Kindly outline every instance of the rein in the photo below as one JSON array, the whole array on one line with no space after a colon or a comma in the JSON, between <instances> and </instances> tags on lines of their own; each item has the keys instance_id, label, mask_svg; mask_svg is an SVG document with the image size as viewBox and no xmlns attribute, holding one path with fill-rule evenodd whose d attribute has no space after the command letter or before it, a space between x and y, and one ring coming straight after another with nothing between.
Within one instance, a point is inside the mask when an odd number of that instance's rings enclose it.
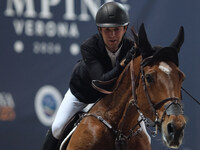
<instances>
[{"instance_id":1,"label":"rein","mask_svg":"<svg viewBox=\"0 0 200 150\"><path fill-rule=\"evenodd\" d=\"M185 88L181 87L184 92L193 99L196 103L200 105L200 102L189 93Z\"/></svg>"}]
</instances>

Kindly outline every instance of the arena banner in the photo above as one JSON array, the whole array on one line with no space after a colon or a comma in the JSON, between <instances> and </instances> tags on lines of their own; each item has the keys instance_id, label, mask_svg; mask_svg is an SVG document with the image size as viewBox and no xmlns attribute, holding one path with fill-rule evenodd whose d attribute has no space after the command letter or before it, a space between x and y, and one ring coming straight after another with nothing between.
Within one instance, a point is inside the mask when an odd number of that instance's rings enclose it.
<instances>
[{"instance_id":1,"label":"arena banner","mask_svg":"<svg viewBox=\"0 0 200 150\"><path fill-rule=\"evenodd\" d=\"M73 67L78 60L81 59L80 48L81 43L94 34L98 32L95 23L95 16L98 9L102 4L113 0L42 0L38 1L32 0L0 0L0 136L0 150L36 150L41 148L46 132L51 125L55 117L56 112L68 88L68 84ZM174 39L178 32L180 26L183 26L185 30L185 41L180 53L180 67L186 76L183 86L195 97L200 99L198 86L200 82L199 78L200 74L199 67L200 62L199 55L199 36L200 32L199 28L200 22L199 18L200 10L200 2L197 0L190 1L186 0L167 1L153 0L116 0L125 6L130 16L130 20L129 29L133 26L137 30L140 24L144 22L149 39L154 45L169 45ZM187 118L187 123L184 140L180 150L195 150L199 149L198 140L200 136L199 124L200 106L192 100L188 95L183 92L183 101L185 114ZM162 143L160 134L155 138L151 136L152 142L152 149L157 150L168 148ZM131 36L130 30L128 30L127 36Z\"/></svg>"}]
</instances>

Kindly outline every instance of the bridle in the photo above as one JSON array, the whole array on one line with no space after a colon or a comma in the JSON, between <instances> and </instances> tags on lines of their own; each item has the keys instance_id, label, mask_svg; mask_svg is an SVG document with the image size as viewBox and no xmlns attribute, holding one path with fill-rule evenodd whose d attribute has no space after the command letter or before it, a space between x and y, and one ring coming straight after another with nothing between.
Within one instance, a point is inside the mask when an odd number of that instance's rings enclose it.
<instances>
[{"instance_id":1,"label":"bridle","mask_svg":"<svg viewBox=\"0 0 200 150\"><path fill-rule=\"evenodd\" d=\"M149 94L145 80L145 76L144 67L148 65L152 60L152 56L145 59L143 60L140 65L140 69L138 74L135 80L134 76L133 61L129 63L130 71L131 75L132 91L132 97L133 97L129 102L129 104L125 112L124 118L123 119L121 125L117 131L117 136L115 140L116 150L120 150L126 147L126 142L132 137L138 134L141 130L141 128L140 128L136 130L137 126L140 126L141 121L144 121L146 125L150 123L148 122L151 121L151 126L155 126L156 130L150 133L154 136L156 136L158 132L158 129L161 129L162 122L164 121L164 116L167 115L182 115L183 113L183 108L181 102L181 100L177 97L169 97L162 100L157 103L154 104ZM139 85L140 75L141 77L142 83L145 94L148 102L155 117L154 121L146 117L141 110L138 105L137 98L136 89L137 89ZM122 129L124 124L125 118L128 114L128 112L131 107L135 107L139 115L140 119L134 127L129 130L129 134L125 135L123 134L121 129ZM161 118L159 118L157 111L157 109L161 108L164 104L165 109L163 113ZM169 102L170 100L170 103L166 104L165 103ZM133 58L132 61L134 59L134 55L133 54Z\"/></svg>"},{"instance_id":2,"label":"bridle","mask_svg":"<svg viewBox=\"0 0 200 150\"><path fill-rule=\"evenodd\" d=\"M136 89L139 83L139 77L141 73L141 78L144 91L148 102L155 117L155 119L154 121L148 118L151 122L151 125L154 126L155 126L156 130L153 134L155 135L153 136L157 135L157 131L158 127L160 130L163 120L164 122L164 116L167 115L183 115L183 108L181 103L181 99L177 97L168 97L164 99L159 101L159 102L154 104L149 94L146 83L145 78L145 76L144 67L150 64L152 61L153 56L150 56L142 61L140 66L140 70L136 80L135 86L133 85L132 85L134 89L133 92L134 93L133 96L135 100L135 102L136 104L137 102ZM161 118L159 118L157 111L157 109L162 107L164 105L165 110L164 111ZM134 78L133 80L134 74L133 76L134 70L133 72L133 67L134 66L130 67L131 71L131 79L133 83ZM166 103L170 101L170 103L166 104ZM139 109L138 105L137 108ZM133 65L133 63L130 64ZM145 118L147 118L146 116Z\"/></svg>"}]
</instances>

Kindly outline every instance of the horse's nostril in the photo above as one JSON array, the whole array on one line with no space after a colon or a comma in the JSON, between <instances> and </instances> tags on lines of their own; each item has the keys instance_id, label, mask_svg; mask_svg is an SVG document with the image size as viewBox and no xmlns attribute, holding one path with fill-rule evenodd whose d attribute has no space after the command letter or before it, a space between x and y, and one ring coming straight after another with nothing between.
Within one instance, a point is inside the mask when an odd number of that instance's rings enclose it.
<instances>
[{"instance_id":1,"label":"horse's nostril","mask_svg":"<svg viewBox=\"0 0 200 150\"><path fill-rule=\"evenodd\" d=\"M168 132L170 135L173 134L174 134L174 127L173 123L169 123L167 126Z\"/></svg>"}]
</instances>

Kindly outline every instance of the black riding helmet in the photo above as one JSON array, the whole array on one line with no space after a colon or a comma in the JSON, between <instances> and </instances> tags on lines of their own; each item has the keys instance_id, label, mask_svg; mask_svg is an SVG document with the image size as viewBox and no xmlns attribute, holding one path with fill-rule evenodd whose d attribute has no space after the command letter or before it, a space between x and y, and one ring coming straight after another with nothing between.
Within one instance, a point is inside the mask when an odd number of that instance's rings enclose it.
<instances>
[{"instance_id":1,"label":"black riding helmet","mask_svg":"<svg viewBox=\"0 0 200 150\"><path fill-rule=\"evenodd\" d=\"M125 26L129 24L129 17L127 12L123 5L119 3L115 2L109 2L102 5L97 12L96 17L96 25L99 27L112 27Z\"/></svg>"}]
</instances>

